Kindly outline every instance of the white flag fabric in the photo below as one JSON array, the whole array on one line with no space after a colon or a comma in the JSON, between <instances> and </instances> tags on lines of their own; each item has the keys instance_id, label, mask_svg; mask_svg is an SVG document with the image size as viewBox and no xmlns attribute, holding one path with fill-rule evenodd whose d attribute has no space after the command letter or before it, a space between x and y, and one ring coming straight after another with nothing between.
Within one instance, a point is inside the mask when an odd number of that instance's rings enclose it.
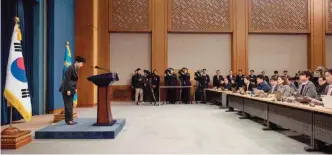
<instances>
[{"instance_id":1,"label":"white flag fabric","mask_svg":"<svg viewBox=\"0 0 332 155\"><path fill-rule=\"evenodd\" d=\"M18 25L16 24L12 35L12 39L10 47L7 69L6 81L4 93L4 96L10 105L14 107L22 116L26 122L30 121L32 116L31 101L29 93L28 82L25 69L24 60L22 54L21 37L21 33Z\"/></svg>"}]
</instances>

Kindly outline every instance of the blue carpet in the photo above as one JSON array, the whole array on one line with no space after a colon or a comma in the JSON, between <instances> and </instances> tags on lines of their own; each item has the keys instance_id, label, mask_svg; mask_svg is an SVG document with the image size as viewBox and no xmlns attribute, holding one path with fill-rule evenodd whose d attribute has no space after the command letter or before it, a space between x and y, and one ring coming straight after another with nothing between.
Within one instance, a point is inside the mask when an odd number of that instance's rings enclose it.
<instances>
[{"instance_id":1,"label":"blue carpet","mask_svg":"<svg viewBox=\"0 0 332 155\"><path fill-rule=\"evenodd\" d=\"M126 122L125 119L116 119L117 122L112 126L94 126L92 125L96 122L96 118L79 118L74 121L78 122L78 124L74 125L66 125L65 121L61 121L55 124L51 125L48 126L35 132L35 139L115 139L115 138L120 132L124 126Z\"/></svg>"}]
</instances>

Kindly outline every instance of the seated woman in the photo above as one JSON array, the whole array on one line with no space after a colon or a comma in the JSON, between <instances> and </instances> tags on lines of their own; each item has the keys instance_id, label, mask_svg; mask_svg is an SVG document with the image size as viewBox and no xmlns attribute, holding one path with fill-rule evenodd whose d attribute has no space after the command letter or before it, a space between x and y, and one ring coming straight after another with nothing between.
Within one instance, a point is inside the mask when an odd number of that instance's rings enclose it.
<instances>
[{"instance_id":1,"label":"seated woman","mask_svg":"<svg viewBox=\"0 0 332 155\"><path fill-rule=\"evenodd\" d=\"M278 90L276 91L280 91L282 94L282 96L287 97L291 96L292 95L291 93L291 89L289 85L288 84L288 79L287 81L286 77L278 77L278 82L277 80L278 84L278 88L277 86Z\"/></svg>"}]
</instances>

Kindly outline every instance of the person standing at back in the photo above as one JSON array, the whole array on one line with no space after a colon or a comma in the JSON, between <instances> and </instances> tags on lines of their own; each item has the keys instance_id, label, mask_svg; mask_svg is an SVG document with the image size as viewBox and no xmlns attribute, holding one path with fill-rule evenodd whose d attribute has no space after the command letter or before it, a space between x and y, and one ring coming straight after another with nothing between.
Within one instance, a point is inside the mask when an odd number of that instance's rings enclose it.
<instances>
[{"instance_id":1,"label":"person standing at back","mask_svg":"<svg viewBox=\"0 0 332 155\"><path fill-rule=\"evenodd\" d=\"M269 85L269 81L270 81L268 76L266 75L264 74L266 74L264 70L263 72L262 70L261 75L265 76L264 77L264 79L267 83L268 82ZM257 81L257 75L256 77L256 83Z\"/></svg>"},{"instance_id":2,"label":"person standing at back","mask_svg":"<svg viewBox=\"0 0 332 155\"><path fill-rule=\"evenodd\" d=\"M172 68L170 68L168 73L166 75L167 82L167 86L177 86L177 76L174 72L174 69ZM175 88L169 88L167 94L167 101L168 99L169 103L174 104L176 103L176 93L177 89Z\"/></svg>"},{"instance_id":3,"label":"person standing at back","mask_svg":"<svg viewBox=\"0 0 332 155\"><path fill-rule=\"evenodd\" d=\"M235 76L233 74L232 70L230 70L228 75L226 77L228 80L229 83Z\"/></svg>"},{"instance_id":4,"label":"person standing at back","mask_svg":"<svg viewBox=\"0 0 332 155\"><path fill-rule=\"evenodd\" d=\"M152 85L154 94L157 101L159 101L159 94L160 80L160 76L158 74L157 70L155 70L153 71L152 80Z\"/></svg>"},{"instance_id":5,"label":"person standing at back","mask_svg":"<svg viewBox=\"0 0 332 155\"><path fill-rule=\"evenodd\" d=\"M200 103L206 103L206 89L207 89L209 85L210 79L209 75L206 73L208 71L205 69L203 69L200 83L203 94L202 97L202 102Z\"/></svg>"},{"instance_id":6,"label":"person standing at back","mask_svg":"<svg viewBox=\"0 0 332 155\"><path fill-rule=\"evenodd\" d=\"M244 84L244 77L245 77L242 72L242 70L238 70L238 75L236 77L236 81L235 82L237 83L238 87L242 87Z\"/></svg>"},{"instance_id":7,"label":"person standing at back","mask_svg":"<svg viewBox=\"0 0 332 155\"><path fill-rule=\"evenodd\" d=\"M180 73L180 78L182 82L182 86L191 86L190 75L190 73L189 73L187 68L184 67ZM190 88L182 88L181 97L182 102L186 104L189 104L190 98Z\"/></svg>"},{"instance_id":8,"label":"person standing at back","mask_svg":"<svg viewBox=\"0 0 332 155\"><path fill-rule=\"evenodd\" d=\"M273 77L278 78L279 77L279 73L276 69L274 72L274 75L271 76L271 79Z\"/></svg>"},{"instance_id":9,"label":"person standing at back","mask_svg":"<svg viewBox=\"0 0 332 155\"><path fill-rule=\"evenodd\" d=\"M131 78L131 86L132 90L131 94L132 92L131 98L134 102L135 100L135 84L136 80L135 79L138 73L137 72L137 68L134 72L134 73Z\"/></svg>"},{"instance_id":10,"label":"person standing at back","mask_svg":"<svg viewBox=\"0 0 332 155\"><path fill-rule=\"evenodd\" d=\"M62 94L64 103L65 111L65 121L67 125L73 125L77 123L73 121L73 102L74 94L77 93L77 82L79 77L78 76L78 69L82 67L86 61L84 57L78 56L75 59L75 63L69 66L66 71L65 73L65 77L59 89L59 90Z\"/></svg>"},{"instance_id":11,"label":"person standing at back","mask_svg":"<svg viewBox=\"0 0 332 155\"><path fill-rule=\"evenodd\" d=\"M220 75L220 71L218 69L216 72L216 75L214 75L213 80L213 87L218 88L222 87L221 86L221 84L224 79L222 75Z\"/></svg>"},{"instance_id":12,"label":"person standing at back","mask_svg":"<svg viewBox=\"0 0 332 155\"><path fill-rule=\"evenodd\" d=\"M144 80L143 73L141 69L139 67L137 70L137 76L135 78L135 102L138 106L139 105L142 103L143 103L143 96Z\"/></svg>"},{"instance_id":13,"label":"person standing at back","mask_svg":"<svg viewBox=\"0 0 332 155\"><path fill-rule=\"evenodd\" d=\"M257 83L256 78L255 71L254 70L250 70L250 76L249 74L250 82L252 85L256 85L256 81Z\"/></svg>"}]
</instances>

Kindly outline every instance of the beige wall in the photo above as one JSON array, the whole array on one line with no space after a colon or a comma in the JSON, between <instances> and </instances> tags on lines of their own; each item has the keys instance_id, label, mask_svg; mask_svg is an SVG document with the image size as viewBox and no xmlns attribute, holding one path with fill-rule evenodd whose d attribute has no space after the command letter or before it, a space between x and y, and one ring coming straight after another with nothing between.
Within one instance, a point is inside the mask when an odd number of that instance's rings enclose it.
<instances>
[{"instance_id":1,"label":"beige wall","mask_svg":"<svg viewBox=\"0 0 332 155\"><path fill-rule=\"evenodd\" d=\"M111 72L118 72L120 76L120 80L113 85L129 85L131 76L136 68L147 69L151 69L151 33L111 33L110 37L111 65Z\"/></svg>"},{"instance_id":2,"label":"beige wall","mask_svg":"<svg viewBox=\"0 0 332 155\"><path fill-rule=\"evenodd\" d=\"M248 39L248 62L249 70L254 69L258 73L264 70L267 75L272 75L274 70L279 70L279 74L284 70L288 70L289 75L295 75L296 72L307 68L307 35L282 35L278 34L274 35L270 34L269 35L255 34L249 34Z\"/></svg>"},{"instance_id":3,"label":"beige wall","mask_svg":"<svg viewBox=\"0 0 332 155\"><path fill-rule=\"evenodd\" d=\"M326 35L326 56L325 54L326 62L326 67L328 68L332 68L332 35Z\"/></svg>"},{"instance_id":4,"label":"beige wall","mask_svg":"<svg viewBox=\"0 0 332 155\"><path fill-rule=\"evenodd\" d=\"M225 76L231 68L231 34L188 34L180 33L182 34L174 33L168 33L168 66L174 68L178 69L184 67L186 67L191 70L194 70L206 68L210 76L215 74L215 71L219 69Z\"/></svg>"}]
</instances>

